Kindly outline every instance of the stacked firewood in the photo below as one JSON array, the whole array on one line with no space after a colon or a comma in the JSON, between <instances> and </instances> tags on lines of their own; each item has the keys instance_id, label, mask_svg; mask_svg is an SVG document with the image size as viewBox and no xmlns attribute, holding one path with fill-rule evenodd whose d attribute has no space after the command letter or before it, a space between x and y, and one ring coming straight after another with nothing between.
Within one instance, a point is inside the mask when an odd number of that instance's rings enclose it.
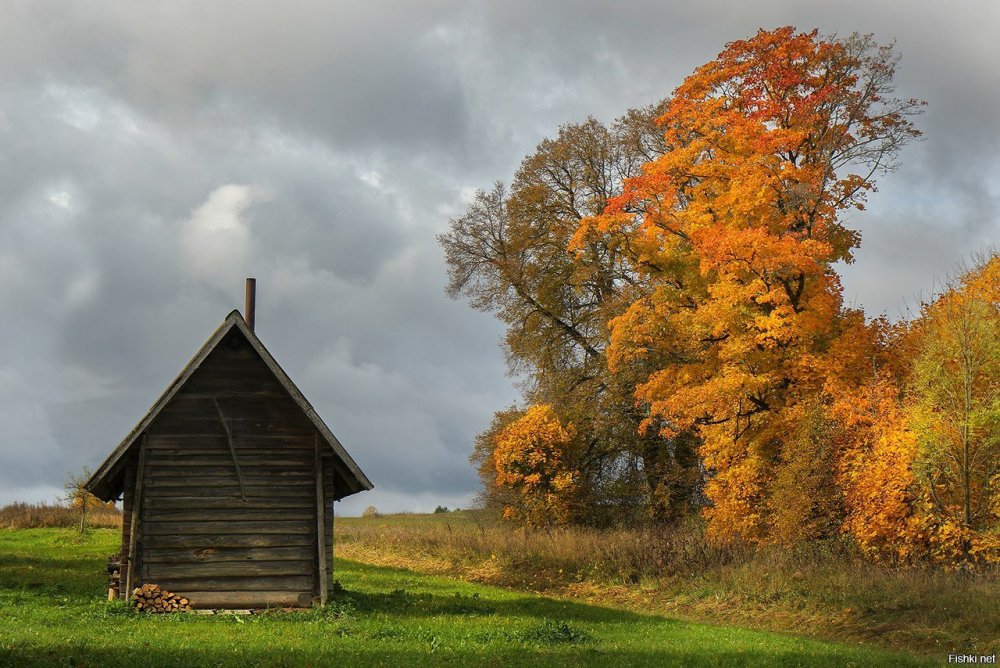
<instances>
[{"instance_id":1,"label":"stacked firewood","mask_svg":"<svg viewBox=\"0 0 1000 668\"><path fill-rule=\"evenodd\" d=\"M133 590L132 597L136 602L137 609L155 613L163 613L181 611L190 611L191 607L189 599L162 589L154 584L145 584Z\"/></svg>"}]
</instances>

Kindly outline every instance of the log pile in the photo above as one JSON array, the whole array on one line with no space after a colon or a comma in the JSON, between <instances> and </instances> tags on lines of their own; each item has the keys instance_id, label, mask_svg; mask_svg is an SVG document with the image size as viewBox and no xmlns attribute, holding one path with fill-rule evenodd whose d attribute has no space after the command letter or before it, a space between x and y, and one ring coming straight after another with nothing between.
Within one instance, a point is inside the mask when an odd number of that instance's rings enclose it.
<instances>
[{"instance_id":1,"label":"log pile","mask_svg":"<svg viewBox=\"0 0 1000 668\"><path fill-rule=\"evenodd\" d=\"M132 597L136 604L137 609L153 613L162 613L182 611L191 611L191 605L189 599L162 589L154 584L145 584L139 588L135 588L132 593Z\"/></svg>"}]
</instances>

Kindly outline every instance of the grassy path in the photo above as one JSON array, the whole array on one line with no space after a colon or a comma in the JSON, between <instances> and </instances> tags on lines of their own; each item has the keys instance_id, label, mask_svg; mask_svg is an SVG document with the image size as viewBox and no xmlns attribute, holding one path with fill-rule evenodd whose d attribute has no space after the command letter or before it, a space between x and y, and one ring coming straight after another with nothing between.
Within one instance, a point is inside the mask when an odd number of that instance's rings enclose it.
<instances>
[{"instance_id":1,"label":"grassy path","mask_svg":"<svg viewBox=\"0 0 1000 668\"><path fill-rule=\"evenodd\" d=\"M157 617L137 614L124 605L103 603L105 558L114 550L115 531L96 530L80 541L69 529L0 530L0 665L132 666L140 664L159 666L388 666L489 665L512 666L811 666L928 665L919 659L874 649L736 628L704 625L539 597L396 569L338 560L335 566L340 585L327 609L290 613L273 612L248 617L179 615Z\"/></svg>"}]
</instances>

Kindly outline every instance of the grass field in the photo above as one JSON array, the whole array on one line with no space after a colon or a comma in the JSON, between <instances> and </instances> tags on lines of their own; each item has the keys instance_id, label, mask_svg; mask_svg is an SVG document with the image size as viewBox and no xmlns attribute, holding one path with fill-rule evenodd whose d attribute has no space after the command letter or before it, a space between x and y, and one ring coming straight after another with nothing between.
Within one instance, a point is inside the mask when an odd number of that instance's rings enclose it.
<instances>
[{"instance_id":1,"label":"grass field","mask_svg":"<svg viewBox=\"0 0 1000 668\"><path fill-rule=\"evenodd\" d=\"M340 583L328 608L291 613L271 612L253 616L143 615L120 602L106 603L104 566L117 541L115 530L95 529L82 538L70 529L0 530L0 665L25 666L327 666L491 665L590 666L802 666L930 665L924 660L871 647L825 642L796 636L677 621L668 618L558 600L401 570L336 559L335 576Z\"/></svg>"},{"instance_id":2,"label":"grass field","mask_svg":"<svg viewBox=\"0 0 1000 668\"><path fill-rule=\"evenodd\" d=\"M897 569L878 567L843 544L803 546L797 549L712 547L697 525L657 530L568 528L547 530L521 530L492 520L480 512L463 512L432 515L383 515L372 518L337 518L336 527L337 550L341 557L387 566L403 566L420 571L592 604L683 619L780 632L806 633L814 637L869 644L939 659L953 653L1000 656L1000 572L960 573L926 569Z\"/></svg>"}]
</instances>

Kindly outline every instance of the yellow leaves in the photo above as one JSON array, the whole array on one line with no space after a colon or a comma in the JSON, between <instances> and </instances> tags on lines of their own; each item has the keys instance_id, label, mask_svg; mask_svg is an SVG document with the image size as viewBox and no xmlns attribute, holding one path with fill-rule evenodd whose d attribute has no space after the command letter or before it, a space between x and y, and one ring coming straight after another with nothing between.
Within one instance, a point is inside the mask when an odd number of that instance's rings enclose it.
<instances>
[{"instance_id":1,"label":"yellow leaves","mask_svg":"<svg viewBox=\"0 0 1000 668\"><path fill-rule=\"evenodd\" d=\"M840 484L843 491L847 514L844 529L855 538L862 550L877 559L904 562L927 553L929 535L926 519L919 510L916 479L912 468L916 447L912 433L907 429L905 416L898 401L898 390L883 377L869 391L844 399L833 414L851 416L850 424L841 426L848 430L841 457Z\"/></svg>"},{"instance_id":2,"label":"yellow leaves","mask_svg":"<svg viewBox=\"0 0 1000 668\"><path fill-rule=\"evenodd\" d=\"M1000 288L995 280L1000 269L1000 256L995 254L952 284L936 301L924 305L921 315L908 332L916 352L907 409L917 445L914 466L931 501L931 511L938 524L934 537L934 555L940 560L974 563L1000 559L994 544L1000 525L996 510L999 494L996 485L1000 462L1000 338L1000 302L996 299Z\"/></svg>"},{"instance_id":3,"label":"yellow leaves","mask_svg":"<svg viewBox=\"0 0 1000 668\"><path fill-rule=\"evenodd\" d=\"M533 524L566 523L573 519L578 509L575 505L579 473L571 462L575 454L575 430L572 424L563 425L551 405L541 404L528 407L523 416L507 425L495 435L493 456L496 472L496 485L517 490L521 502L518 507L508 505L504 510L504 517Z\"/></svg>"},{"instance_id":4,"label":"yellow leaves","mask_svg":"<svg viewBox=\"0 0 1000 668\"><path fill-rule=\"evenodd\" d=\"M840 361L824 386L833 399L828 412L838 423L836 435L840 447L839 486L843 491L846 513L844 528L872 558L894 562L928 559L948 567L1000 563L1000 504L995 493L1000 456L1000 444L990 438L1000 421L1000 404L995 390L1000 382L1000 346L995 333L1000 330L999 314L982 299L997 289L992 283L979 281L1000 266L1000 258L993 256L957 281L934 302L925 305L921 317L907 326L890 327L882 321L863 328L855 316L831 349ZM871 361L866 379L864 359ZM879 354L880 346L891 354ZM906 363L894 366L899 357Z\"/></svg>"},{"instance_id":5,"label":"yellow leaves","mask_svg":"<svg viewBox=\"0 0 1000 668\"><path fill-rule=\"evenodd\" d=\"M713 434L706 438L704 449L706 466L716 467L716 474L706 486L706 492L714 501L713 505L704 512L708 520L708 538L719 543L744 542L758 542L763 538L764 524L764 503L763 490L767 467L758 449L751 445L746 451L738 453L724 451Z\"/></svg>"}]
</instances>

